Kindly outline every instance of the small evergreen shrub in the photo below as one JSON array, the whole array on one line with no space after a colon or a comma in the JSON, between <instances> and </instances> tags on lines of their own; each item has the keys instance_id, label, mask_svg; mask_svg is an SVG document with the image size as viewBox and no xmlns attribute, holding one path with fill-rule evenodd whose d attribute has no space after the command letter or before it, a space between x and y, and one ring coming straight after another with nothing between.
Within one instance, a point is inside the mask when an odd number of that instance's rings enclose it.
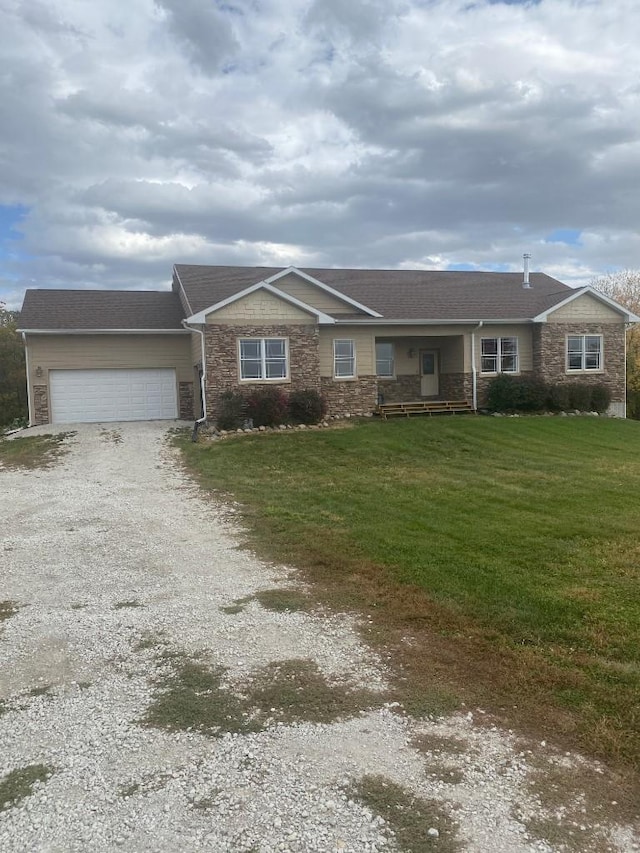
<instances>
[{"instance_id":1,"label":"small evergreen shrub","mask_svg":"<svg viewBox=\"0 0 640 853\"><path fill-rule=\"evenodd\" d=\"M219 411L216 423L218 428L224 430L229 430L241 428L246 417L245 410L245 400L242 394L236 391L225 391L220 398Z\"/></svg>"},{"instance_id":2,"label":"small evergreen shrub","mask_svg":"<svg viewBox=\"0 0 640 853\"><path fill-rule=\"evenodd\" d=\"M520 411L539 411L544 409L547 403L548 392L545 384L540 380L530 377L516 377L505 374L501 374L490 383L488 391L488 407L493 411L499 412Z\"/></svg>"},{"instance_id":3,"label":"small evergreen shrub","mask_svg":"<svg viewBox=\"0 0 640 853\"><path fill-rule=\"evenodd\" d=\"M275 426L288 420L289 410L289 399L287 393L280 388L272 386L251 390L246 398L245 416L253 422L253 427L266 426Z\"/></svg>"},{"instance_id":4,"label":"small evergreen shrub","mask_svg":"<svg viewBox=\"0 0 640 853\"><path fill-rule=\"evenodd\" d=\"M573 382L571 383L566 383L569 395L569 404L568 409L582 411L591 411L591 385L586 382Z\"/></svg>"},{"instance_id":5,"label":"small evergreen shrub","mask_svg":"<svg viewBox=\"0 0 640 853\"><path fill-rule=\"evenodd\" d=\"M591 410L601 414L607 411L611 402L611 392L608 387L601 383L591 385Z\"/></svg>"},{"instance_id":6,"label":"small evergreen shrub","mask_svg":"<svg viewBox=\"0 0 640 853\"><path fill-rule=\"evenodd\" d=\"M297 423L308 424L315 424L322 420L326 412L326 402L318 392L313 389L304 389L291 392L289 398L289 408L291 419Z\"/></svg>"},{"instance_id":7,"label":"small evergreen shrub","mask_svg":"<svg viewBox=\"0 0 640 853\"><path fill-rule=\"evenodd\" d=\"M570 388L568 383L560 383L549 386L547 403L549 410L556 412L565 412L571 408L571 401Z\"/></svg>"}]
</instances>

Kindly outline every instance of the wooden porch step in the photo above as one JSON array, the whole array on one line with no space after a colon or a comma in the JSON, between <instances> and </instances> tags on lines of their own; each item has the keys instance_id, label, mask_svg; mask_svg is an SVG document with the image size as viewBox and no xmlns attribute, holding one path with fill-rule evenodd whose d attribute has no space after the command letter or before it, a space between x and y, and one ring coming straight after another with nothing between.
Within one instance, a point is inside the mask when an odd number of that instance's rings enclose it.
<instances>
[{"instance_id":1,"label":"wooden porch step","mask_svg":"<svg viewBox=\"0 0 640 853\"><path fill-rule=\"evenodd\" d=\"M378 414L384 419L396 415L400 415L408 417L413 414L447 414L466 413L473 412L472 404L465 400L431 400L427 401L411 401L395 403L381 404L377 407Z\"/></svg>"}]
</instances>

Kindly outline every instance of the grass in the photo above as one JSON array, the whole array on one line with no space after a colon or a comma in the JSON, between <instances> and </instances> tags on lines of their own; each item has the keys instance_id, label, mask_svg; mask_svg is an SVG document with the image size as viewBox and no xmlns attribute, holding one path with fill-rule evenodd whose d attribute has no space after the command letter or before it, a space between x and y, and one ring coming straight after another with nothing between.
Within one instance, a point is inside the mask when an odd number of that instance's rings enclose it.
<instances>
[{"instance_id":1,"label":"grass","mask_svg":"<svg viewBox=\"0 0 640 853\"><path fill-rule=\"evenodd\" d=\"M363 804L376 816L382 817L393 834L398 847L404 853L455 853L462 849L457 837L457 827L437 801L420 798L385 777L369 775L362 778L348 790L349 795Z\"/></svg>"},{"instance_id":2,"label":"grass","mask_svg":"<svg viewBox=\"0 0 640 853\"><path fill-rule=\"evenodd\" d=\"M241 442L197 443L178 437L185 461L204 487L226 493L242 503L251 529L250 544L277 560L299 565L323 602L366 614L366 639L387 650L395 666L397 695L410 709L452 707L462 700L483 705L522 727L631 766L640 762L640 720L638 716L640 623L640 541L636 533L640 504L640 425L634 422L589 418L531 418L450 418L361 423L348 429L248 437Z\"/></svg>"},{"instance_id":3,"label":"grass","mask_svg":"<svg viewBox=\"0 0 640 853\"><path fill-rule=\"evenodd\" d=\"M13 616L17 613L19 609L19 605L15 602L10 600L4 600L0 602L0 623L7 620Z\"/></svg>"},{"instance_id":4,"label":"grass","mask_svg":"<svg viewBox=\"0 0 640 853\"><path fill-rule=\"evenodd\" d=\"M381 704L383 700L380 695L327 681L314 662L302 659L277 661L257 670L235 691L223 682L226 671L223 667L211 667L181 654L169 654L163 658L168 667L156 679L156 693L143 721L147 725L171 730L196 730L211 736L220 737L227 733L242 734L261 731L277 722L290 724L303 721L325 723L354 716L364 710Z\"/></svg>"},{"instance_id":5,"label":"grass","mask_svg":"<svg viewBox=\"0 0 640 853\"><path fill-rule=\"evenodd\" d=\"M274 588L260 591L256 593L255 598L264 609L276 612L286 612L305 611L309 610L312 603L308 595L297 590L281 588Z\"/></svg>"},{"instance_id":6,"label":"grass","mask_svg":"<svg viewBox=\"0 0 640 853\"><path fill-rule=\"evenodd\" d=\"M53 769L43 764L34 764L12 770L0 780L0 810L9 808L14 806L31 794L33 788L36 783L45 781L53 774Z\"/></svg>"},{"instance_id":7,"label":"grass","mask_svg":"<svg viewBox=\"0 0 640 853\"><path fill-rule=\"evenodd\" d=\"M54 435L29 436L21 438L7 439L0 438L0 468L16 470L49 468L58 461L61 456L68 452L64 441L75 433L61 433Z\"/></svg>"},{"instance_id":8,"label":"grass","mask_svg":"<svg viewBox=\"0 0 640 853\"><path fill-rule=\"evenodd\" d=\"M259 730L259 726L250 719L242 701L222 684L225 671L222 667L210 668L185 656L174 657L170 664L170 671L157 679L157 689L154 701L150 706L143 721L146 725L171 730L196 730L212 736L221 736L227 733L240 734Z\"/></svg>"}]
</instances>

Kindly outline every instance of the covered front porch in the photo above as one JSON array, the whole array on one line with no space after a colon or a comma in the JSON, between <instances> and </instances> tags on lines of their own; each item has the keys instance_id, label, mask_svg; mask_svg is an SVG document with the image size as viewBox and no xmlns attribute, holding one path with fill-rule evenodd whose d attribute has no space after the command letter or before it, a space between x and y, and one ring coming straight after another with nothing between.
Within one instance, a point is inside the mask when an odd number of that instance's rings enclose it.
<instances>
[{"instance_id":1,"label":"covered front porch","mask_svg":"<svg viewBox=\"0 0 640 853\"><path fill-rule=\"evenodd\" d=\"M378 409L381 414L409 414L421 412L436 413L447 411L473 411L471 370L466 369L471 354L464 351L469 342L462 330L458 333L446 335L430 335L411 333L376 336L376 369L378 393Z\"/></svg>"}]
</instances>

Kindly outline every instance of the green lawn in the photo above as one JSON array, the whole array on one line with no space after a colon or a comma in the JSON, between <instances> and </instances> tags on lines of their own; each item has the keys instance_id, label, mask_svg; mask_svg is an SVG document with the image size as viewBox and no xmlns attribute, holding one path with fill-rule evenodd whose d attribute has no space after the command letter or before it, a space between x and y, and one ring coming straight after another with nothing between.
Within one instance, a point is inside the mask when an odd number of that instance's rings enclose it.
<instances>
[{"instance_id":1,"label":"green lawn","mask_svg":"<svg viewBox=\"0 0 640 853\"><path fill-rule=\"evenodd\" d=\"M362 423L342 429L248 437L209 444L182 444L185 457L205 486L229 492L244 504L260 545L275 557L295 561L321 582L343 580L341 598L369 610L378 605L381 631L385 620L408 630L438 633L440 662L432 660L432 673L441 673L450 660L450 685L456 683L455 672L477 682L477 692L467 683L461 695L486 698L489 685L500 703L539 700L559 712L548 721L596 752L632 761L640 758L640 726L638 707L640 692L640 423L592 418L495 418L457 417ZM384 594L372 594L372 574L384 584ZM361 579L367 588L359 602L356 587ZM478 666L480 649L485 666Z\"/></svg>"}]
</instances>

